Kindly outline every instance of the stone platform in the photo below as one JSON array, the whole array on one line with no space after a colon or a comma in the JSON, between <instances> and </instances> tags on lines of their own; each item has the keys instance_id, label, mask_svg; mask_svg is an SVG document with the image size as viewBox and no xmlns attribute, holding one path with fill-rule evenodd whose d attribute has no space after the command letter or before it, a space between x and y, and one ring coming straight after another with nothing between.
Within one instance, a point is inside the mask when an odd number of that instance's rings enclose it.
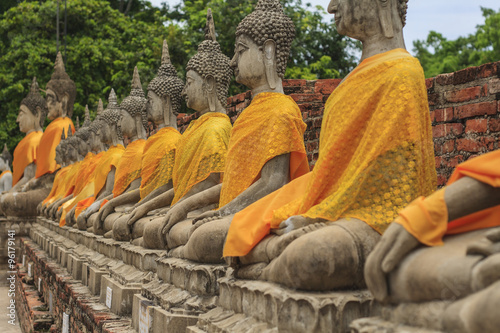
<instances>
[{"instance_id":1,"label":"stone platform","mask_svg":"<svg viewBox=\"0 0 500 333\"><path fill-rule=\"evenodd\" d=\"M232 269L222 265L205 265L167 256L165 251L150 250L123 242L119 242L69 227L59 227L56 222L40 217L31 229L30 236L32 240L25 243L26 247L35 248L43 258L38 265L48 265L40 263L49 259L55 270L65 272L65 278L78 286L71 306L86 319L94 316L86 304L90 298L105 318L112 318L118 323L115 331L127 330L152 333L165 332L350 332L349 324L355 319L378 315L378 306L373 305L371 294L367 290L324 293L302 292L287 289L273 283L233 279ZM105 332L103 325L91 327L94 332ZM90 323L80 320L77 325L91 329Z\"/></svg>"}]
</instances>

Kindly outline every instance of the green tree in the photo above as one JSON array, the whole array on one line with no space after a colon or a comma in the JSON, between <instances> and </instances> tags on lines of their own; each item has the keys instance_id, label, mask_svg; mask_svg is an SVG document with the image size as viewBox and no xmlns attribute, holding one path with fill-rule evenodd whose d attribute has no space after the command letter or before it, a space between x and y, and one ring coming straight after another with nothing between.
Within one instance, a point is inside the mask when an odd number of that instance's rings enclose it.
<instances>
[{"instance_id":1,"label":"green tree","mask_svg":"<svg viewBox=\"0 0 500 333\"><path fill-rule=\"evenodd\" d=\"M113 86L120 100L130 92L130 83L134 66L138 66L144 89L155 74L160 62L162 39L166 38L170 45L173 63L180 67L184 65L182 61L185 57L180 28L173 24L165 24L166 19L159 10L154 11L148 19L155 23L148 23L129 17L110 7L109 2L102 0L68 0L67 7L68 22L66 70L77 86L77 95L73 119L79 116L81 120L86 103L94 113L99 97L105 101ZM40 87L44 88L52 73L56 52L56 0L49 0L41 3L37 1L21 3L0 15L0 100L0 143L7 142L11 151L23 136L19 131L15 121L18 113L20 101L26 96L33 76L37 77Z\"/></svg>"},{"instance_id":2,"label":"green tree","mask_svg":"<svg viewBox=\"0 0 500 333\"><path fill-rule=\"evenodd\" d=\"M472 66L477 66L486 63L497 61L500 59L500 9L497 13L494 10L481 7L482 12L485 19L485 23L477 26L476 32L465 37L460 37L455 40L448 40L441 34L432 30L425 41L419 40L415 41L413 50L420 61L424 69L426 77L432 77L442 73L448 73Z\"/></svg>"}]
</instances>

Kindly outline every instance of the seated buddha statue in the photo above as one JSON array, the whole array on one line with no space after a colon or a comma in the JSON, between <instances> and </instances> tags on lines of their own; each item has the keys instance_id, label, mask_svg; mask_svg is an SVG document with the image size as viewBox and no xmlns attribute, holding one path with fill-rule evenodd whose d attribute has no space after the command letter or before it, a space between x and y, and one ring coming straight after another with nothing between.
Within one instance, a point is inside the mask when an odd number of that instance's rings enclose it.
<instances>
[{"instance_id":1,"label":"seated buddha statue","mask_svg":"<svg viewBox=\"0 0 500 333\"><path fill-rule=\"evenodd\" d=\"M6 144L5 143L4 148L2 154L0 157L0 193L2 192L9 191L12 187L12 172L10 166L12 160L12 156L9 151Z\"/></svg>"},{"instance_id":2,"label":"seated buddha statue","mask_svg":"<svg viewBox=\"0 0 500 333\"><path fill-rule=\"evenodd\" d=\"M235 215L228 233L223 254L236 268L236 277L266 280L292 288L307 290L327 290L365 287L363 272L365 259L374 247L398 210L420 195L427 195L435 189L436 183L431 126L423 71L418 61L405 50L402 30L405 22L406 0L365 0L345 1L331 0L327 10L334 14L338 32L361 41L363 46L361 62L339 85L326 101L320 136L319 156L313 171L299 178Z\"/></svg>"},{"instance_id":3,"label":"seated buddha statue","mask_svg":"<svg viewBox=\"0 0 500 333\"><path fill-rule=\"evenodd\" d=\"M368 287L378 301L384 303L416 303L438 301L452 301L441 313L443 331L451 332L487 332L496 330L500 324L496 305L500 304L500 167L500 149L469 160L458 165L445 187L426 197L419 197L402 210L386 231L367 260L365 267L365 276Z\"/></svg>"},{"instance_id":4,"label":"seated buddha statue","mask_svg":"<svg viewBox=\"0 0 500 333\"><path fill-rule=\"evenodd\" d=\"M91 136L92 140L100 139L104 145L109 147L96 166L94 174L92 195L79 201L76 206L75 211L76 225L81 230L93 231L93 221L88 218L98 211L104 200L108 200L112 198L116 172L122 156L125 151L123 144L123 136L121 131L120 122L122 115L114 90L112 89L109 97L109 101L106 110L103 111L90 126Z\"/></svg>"},{"instance_id":5,"label":"seated buddha statue","mask_svg":"<svg viewBox=\"0 0 500 333\"><path fill-rule=\"evenodd\" d=\"M160 233L163 213L170 205L174 205L207 189L217 186L220 182L225 163L231 127L231 123L224 106L226 102L228 88L231 77L231 70L229 66L229 59L221 53L219 44L215 40L215 30L207 31L205 39L198 47L198 51L188 62L186 69L186 84L182 92L188 107L198 112L199 118L192 121L177 142L172 173L172 188L144 203L139 202L130 215L126 224L122 223L116 228L114 234L128 235L126 229L130 225L131 236L136 244L142 244L143 229L147 227L154 232ZM147 236L148 247L161 249L164 242L157 234L153 239ZM156 215L144 217L147 213L157 209L161 209ZM173 91L169 94L178 93L178 91Z\"/></svg>"},{"instance_id":6,"label":"seated buddha statue","mask_svg":"<svg viewBox=\"0 0 500 333\"><path fill-rule=\"evenodd\" d=\"M299 109L293 99L283 94L282 80L284 76L289 50L294 37L294 27L292 21L284 13L279 1L259 1L254 12L246 17L238 26L236 33L236 46L235 55L230 64L234 69L236 81L249 87L252 92L252 102L238 117L231 131L222 184L192 196L173 205L162 221L161 228L155 233L149 232L149 224L144 231L144 244L149 245L148 236L162 236L164 245L170 250L172 255L200 262L216 263L221 262L224 239L234 214L261 198L276 190L285 184L309 171L303 139L303 135L306 127ZM197 218L202 225L193 231L193 220L185 218L189 212L215 204L220 209L205 212Z\"/></svg>"},{"instance_id":7,"label":"seated buddha statue","mask_svg":"<svg viewBox=\"0 0 500 333\"><path fill-rule=\"evenodd\" d=\"M50 80L46 86L46 97L48 113L47 118L52 121L47 127L40 139L36 155L36 170L34 178L30 179L21 189L22 193L18 193L15 197L9 196L4 199L5 209L9 210L11 215L20 217L33 216L37 215L36 209L39 203L49 194L56 172L60 167L55 161L55 148L59 144L62 131L65 131L69 125L74 133L74 126L70 118L73 111L73 106L76 95L76 86L66 72L60 51L55 62L54 72Z\"/></svg>"},{"instance_id":8,"label":"seated buddha statue","mask_svg":"<svg viewBox=\"0 0 500 333\"><path fill-rule=\"evenodd\" d=\"M176 71L170 61L167 42L164 40L161 66L158 72L158 76L152 80L148 86L147 119L154 124L158 131L147 139L142 156L140 179L141 183L139 188L123 194L109 201L100 211L98 219L103 225L105 237L112 237L116 240L130 240L130 233L127 223L129 215L123 213L123 209L127 205L147 202L151 199L172 188L172 174L175 158L176 144L181 135L177 130L176 116L180 106L181 93L183 86L182 80L178 78ZM121 222L122 228L114 225ZM114 212L116 208L122 212ZM124 233L119 232L123 227Z\"/></svg>"}]
</instances>

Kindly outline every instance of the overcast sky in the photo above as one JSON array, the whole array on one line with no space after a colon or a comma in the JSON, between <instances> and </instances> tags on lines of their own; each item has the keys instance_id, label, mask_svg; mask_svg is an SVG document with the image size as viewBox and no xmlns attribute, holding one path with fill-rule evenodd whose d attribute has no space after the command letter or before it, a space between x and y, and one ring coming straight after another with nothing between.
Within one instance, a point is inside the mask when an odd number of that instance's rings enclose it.
<instances>
[{"instance_id":1,"label":"overcast sky","mask_svg":"<svg viewBox=\"0 0 500 333\"><path fill-rule=\"evenodd\" d=\"M480 8L481 6L498 10L500 9L500 0L410 0L407 19L407 23L404 32L407 49L411 52L413 45L413 41L418 39L422 40L426 39L429 31L433 30L442 33L447 39L455 39L460 36L465 36L474 32L476 25L481 24L484 22ZM330 0L302 0L303 3L310 3L314 6L319 5L326 8ZM172 5L179 3L179 0L149 0L155 5L166 2ZM330 17L330 13L325 16Z\"/></svg>"}]
</instances>

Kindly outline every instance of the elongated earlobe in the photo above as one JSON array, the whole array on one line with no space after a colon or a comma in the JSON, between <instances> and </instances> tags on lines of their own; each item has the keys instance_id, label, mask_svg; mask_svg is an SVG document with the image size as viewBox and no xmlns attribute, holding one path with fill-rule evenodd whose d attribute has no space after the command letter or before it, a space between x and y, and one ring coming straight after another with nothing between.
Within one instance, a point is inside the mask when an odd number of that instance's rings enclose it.
<instances>
[{"instance_id":1,"label":"elongated earlobe","mask_svg":"<svg viewBox=\"0 0 500 333\"><path fill-rule=\"evenodd\" d=\"M166 126L170 126L170 117L173 111L171 100L170 96L166 96L164 103L163 117L164 123Z\"/></svg>"},{"instance_id":2,"label":"elongated earlobe","mask_svg":"<svg viewBox=\"0 0 500 333\"><path fill-rule=\"evenodd\" d=\"M378 3L380 16L382 28L384 35L387 38L393 38L394 36L393 25L392 21L391 0L378 0Z\"/></svg>"},{"instance_id":3,"label":"elongated earlobe","mask_svg":"<svg viewBox=\"0 0 500 333\"><path fill-rule=\"evenodd\" d=\"M215 112L216 110L216 89L215 85L216 85L214 77L210 75L208 75L205 79L205 86L206 88L209 107L210 112Z\"/></svg>"},{"instance_id":4,"label":"elongated earlobe","mask_svg":"<svg viewBox=\"0 0 500 333\"><path fill-rule=\"evenodd\" d=\"M62 106L62 114L59 116L63 117L66 117L67 115L67 108L69 96L65 93L61 100Z\"/></svg>"},{"instance_id":5,"label":"elongated earlobe","mask_svg":"<svg viewBox=\"0 0 500 333\"><path fill-rule=\"evenodd\" d=\"M278 77L277 79L276 58L276 44L274 40L269 39L264 42L263 48L264 56L264 63L266 74L267 81L271 89L275 89L277 85Z\"/></svg>"}]
</instances>

